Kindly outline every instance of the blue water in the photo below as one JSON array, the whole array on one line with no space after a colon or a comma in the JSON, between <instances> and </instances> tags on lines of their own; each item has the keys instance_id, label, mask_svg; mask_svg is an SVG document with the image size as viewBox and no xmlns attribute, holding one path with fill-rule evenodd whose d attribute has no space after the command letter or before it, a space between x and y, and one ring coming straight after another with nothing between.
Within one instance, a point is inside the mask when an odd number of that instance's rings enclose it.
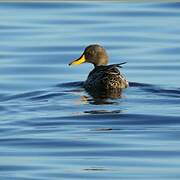
<instances>
[{"instance_id":1,"label":"blue water","mask_svg":"<svg viewBox=\"0 0 180 180\"><path fill-rule=\"evenodd\" d=\"M58 3L0 3L0 180L48 180L71 179L120 179L145 180L150 179L165 180L180 179L180 79L180 2L133 3L109 2L66 2ZM97 43L103 45L109 53L111 63L127 62L122 71L130 82L130 87L122 92L121 98L103 99L91 97L82 87L83 82L93 67L88 63L77 67L69 67L68 63L75 58L79 57L86 46L93 43Z\"/></svg>"}]
</instances>

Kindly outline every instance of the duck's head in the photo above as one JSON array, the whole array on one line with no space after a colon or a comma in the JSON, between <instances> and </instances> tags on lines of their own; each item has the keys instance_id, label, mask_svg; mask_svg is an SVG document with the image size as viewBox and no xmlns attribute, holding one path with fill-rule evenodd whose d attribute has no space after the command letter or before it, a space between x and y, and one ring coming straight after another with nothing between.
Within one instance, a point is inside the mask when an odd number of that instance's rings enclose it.
<instances>
[{"instance_id":1,"label":"duck's head","mask_svg":"<svg viewBox=\"0 0 180 180\"><path fill-rule=\"evenodd\" d=\"M88 45L90 46L86 47L82 55L78 59L74 60L68 64L71 65L77 65L87 62L87 63L91 63L95 66L106 65L108 64L108 56L105 50L102 46L95 44L91 45Z\"/></svg>"}]
</instances>

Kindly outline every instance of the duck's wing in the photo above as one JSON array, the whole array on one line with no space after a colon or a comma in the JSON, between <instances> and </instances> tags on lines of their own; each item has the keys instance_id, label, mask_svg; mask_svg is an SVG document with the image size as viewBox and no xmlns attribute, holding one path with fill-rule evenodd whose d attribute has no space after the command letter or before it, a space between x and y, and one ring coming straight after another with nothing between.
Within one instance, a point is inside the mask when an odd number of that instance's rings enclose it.
<instances>
[{"instance_id":1,"label":"duck's wing","mask_svg":"<svg viewBox=\"0 0 180 180\"><path fill-rule=\"evenodd\" d=\"M125 62L116 64L107 65L111 67L116 67L120 68L124 67L122 65L127 63L128 62Z\"/></svg>"},{"instance_id":2,"label":"duck's wing","mask_svg":"<svg viewBox=\"0 0 180 180\"><path fill-rule=\"evenodd\" d=\"M92 74L96 74L104 76L104 74L120 74L120 70L119 72L118 68L122 68L122 65L126 63L127 62L122 62L124 63L112 64L108 65L104 66L105 65L100 66L96 66L89 74L89 76L94 75Z\"/></svg>"},{"instance_id":3,"label":"duck's wing","mask_svg":"<svg viewBox=\"0 0 180 180\"><path fill-rule=\"evenodd\" d=\"M128 81L127 83L124 77L121 73L118 68L121 68L124 63L120 63L118 64L114 64L103 66L97 66L90 72L88 77L85 83L85 87L86 89L90 88L91 90L92 86L94 88L102 88L106 89L117 88L124 88L128 86Z\"/></svg>"},{"instance_id":4,"label":"duck's wing","mask_svg":"<svg viewBox=\"0 0 180 180\"><path fill-rule=\"evenodd\" d=\"M106 73L118 73L119 74L120 73L118 69L118 68L122 68L122 65L126 63L127 62L122 62L124 63L112 64L104 66L98 66L94 69L97 71L104 71Z\"/></svg>"}]
</instances>

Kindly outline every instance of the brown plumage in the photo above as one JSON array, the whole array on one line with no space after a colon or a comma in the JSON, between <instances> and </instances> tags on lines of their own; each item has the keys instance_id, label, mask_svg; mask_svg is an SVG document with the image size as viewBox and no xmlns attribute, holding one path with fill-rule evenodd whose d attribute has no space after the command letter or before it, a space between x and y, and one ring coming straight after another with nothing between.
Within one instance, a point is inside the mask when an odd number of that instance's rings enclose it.
<instances>
[{"instance_id":1,"label":"brown plumage","mask_svg":"<svg viewBox=\"0 0 180 180\"><path fill-rule=\"evenodd\" d=\"M94 65L94 69L90 72L87 79L84 84L85 89L89 91L115 91L118 89L128 88L128 82L122 74L120 73L119 68L121 68L124 63L108 65L108 56L105 50L102 46L95 44L96 45L91 45L85 48L85 49L81 57L76 60L72 61L69 65L76 64L80 64L86 62L91 63Z\"/></svg>"},{"instance_id":2,"label":"brown plumage","mask_svg":"<svg viewBox=\"0 0 180 180\"><path fill-rule=\"evenodd\" d=\"M128 87L128 83L124 76L121 74L118 68L118 67L122 67L119 65L125 64L123 63L121 64L116 64L104 66L96 66L89 74L87 79L84 84L84 87L89 90L96 88L96 89L103 90L121 89L126 88Z\"/></svg>"}]
</instances>

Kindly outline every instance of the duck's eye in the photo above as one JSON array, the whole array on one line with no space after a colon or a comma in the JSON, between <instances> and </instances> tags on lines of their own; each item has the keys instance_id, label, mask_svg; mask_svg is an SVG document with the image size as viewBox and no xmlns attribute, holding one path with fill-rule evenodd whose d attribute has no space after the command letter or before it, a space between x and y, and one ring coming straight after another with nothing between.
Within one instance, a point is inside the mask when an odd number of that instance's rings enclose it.
<instances>
[{"instance_id":1,"label":"duck's eye","mask_svg":"<svg viewBox=\"0 0 180 180\"><path fill-rule=\"evenodd\" d=\"M85 57L87 58L85 59L91 59L93 57L94 53L93 51L89 51L87 52Z\"/></svg>"}]
</instances>

